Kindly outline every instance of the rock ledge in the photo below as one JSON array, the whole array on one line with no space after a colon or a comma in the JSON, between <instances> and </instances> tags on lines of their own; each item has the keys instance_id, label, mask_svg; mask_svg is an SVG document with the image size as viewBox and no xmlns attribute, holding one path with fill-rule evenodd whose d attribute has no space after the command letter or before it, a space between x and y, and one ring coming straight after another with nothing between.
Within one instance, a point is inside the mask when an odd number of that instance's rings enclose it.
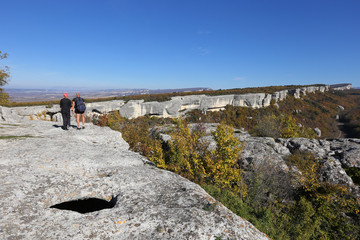
<instances>
[{"instance_id":1,"label":"rock ledge","mask_svg":"<svg viewBox=\"0 0 360 240\"><path fill-rule=\"evenodd\" d=\"M138 154L128 150L128 144L121 138L121 133L88 124L85 129L64 131L53 122L21 120L17 122L0 122L0 136L10 136L0 140L0 165L1 169L0 192L1 215L0 222L0 239L214 239L218 237L225 239L269 239L266 235L257 230L252 224L234 214L207 194L202 188L176 174L159 169L147 163L149 161ZM73 200L93 198L108 201L114 196L118 196L113 207L83 214L73 211L49 208L54 205Z\"/></svg>"}]
</instances>

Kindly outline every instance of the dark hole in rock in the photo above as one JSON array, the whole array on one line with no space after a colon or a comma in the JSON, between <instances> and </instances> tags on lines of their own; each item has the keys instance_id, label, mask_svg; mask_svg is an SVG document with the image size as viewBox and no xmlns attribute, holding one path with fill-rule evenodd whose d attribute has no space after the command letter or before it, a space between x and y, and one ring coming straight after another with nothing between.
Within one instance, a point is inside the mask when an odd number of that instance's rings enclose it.
<instances>
[{"instance_id":1,"label":"dark hole in rock","mask_svg":"<svg viewBox=\"0 0 360 240\"><path fill-rule=\"evenodd\" d=\"M94 109L91 111L97 113L102 114L102 112L96 109Z\"/></svg>"},{"instance_id":2,"label":"dark hole in rock","mask_svg":"<svg viewBox=\"0 0 360 240\"><path fill-rule=\"evenodd\" d=\"M60 203L52 206L49 208L54 208L62 210L68 210L75 211L82 214L97 211L104 209L107 209L112 208L116 205L118 196L115 197L111 197L113 198L109 201L103 200L104 199L94 198L81 199Z\"/></svg>"}]
</instances>

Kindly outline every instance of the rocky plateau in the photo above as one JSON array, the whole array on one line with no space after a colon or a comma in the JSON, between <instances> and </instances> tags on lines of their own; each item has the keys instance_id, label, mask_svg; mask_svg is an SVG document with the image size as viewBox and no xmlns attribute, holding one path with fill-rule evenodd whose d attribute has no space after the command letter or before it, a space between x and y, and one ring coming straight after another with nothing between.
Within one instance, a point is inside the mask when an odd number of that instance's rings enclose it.
<instances>
[{"instance_id":1,"label":"rocky plateau","mask_svg":"<svg viewBox=\"0 0 360 240\"><path fill-rule=\"evenodd\" d=\"M156 168L152 163L138 154L128 150L128 144L122 139L121 134L106 127L102 128L88 123L85 129L77 130L73 127L68 131L62 130L59 122L32 120L16 115L10 111L8 115L12 118L0 120L0 202L1 206L0 231L0 239L177 239L270 239L251 224L233 213L206 193L201 187L174 173Z\"/></svg>"}]
</instances>

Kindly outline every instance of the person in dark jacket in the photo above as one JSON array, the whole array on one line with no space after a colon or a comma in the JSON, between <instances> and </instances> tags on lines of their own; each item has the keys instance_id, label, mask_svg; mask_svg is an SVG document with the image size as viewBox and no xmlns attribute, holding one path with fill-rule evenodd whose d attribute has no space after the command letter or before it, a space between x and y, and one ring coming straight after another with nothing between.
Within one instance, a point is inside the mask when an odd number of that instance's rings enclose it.
<instances>
[{"instance_id":1,"label":"person in dark jacket","mask_svg":"<svg viewBox=\"0 0 360 240\"><path fill-rule=\"evenodd\" d=\"M72 106L72 101L68 98L68 94L66 93L64 93L64 98L60 100L60 104L61 112L63 120L63 129L67 131L70 125L70 110Z\"/></svg>"},{"instance_id":2,"label":"person in dark jacket","mask_svg":"<svg viewBox=\"0 0 360 240\"><path fill-rule=\"evenodd\" d=\"M82 123L82 129L86 128L85 127L85 115L84 115L86 108L85 104L85 100L84 99L80 97L80 93L78 91L76 94L76 99L75 97L72 101L72 108L73 114L75 111L77 123L77 129L80 130L80 117L81 115Z\"/></svg>"}]
</instances>

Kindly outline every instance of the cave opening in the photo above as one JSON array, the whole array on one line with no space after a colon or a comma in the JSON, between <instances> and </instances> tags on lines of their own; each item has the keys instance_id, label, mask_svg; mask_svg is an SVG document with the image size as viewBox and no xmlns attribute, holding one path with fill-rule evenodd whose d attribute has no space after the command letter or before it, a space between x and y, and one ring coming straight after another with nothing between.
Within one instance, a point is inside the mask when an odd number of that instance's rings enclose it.
<instances>
[{"instance_id":1,"label":"cave opening","mask_svg":"<svg viewBox=\"0 0 360 240\"><path fill-rule=\"evenodd\" d=\"M114 197L111 197L113 198L109 201L103 200L105 199L93 198L80 199L64 202L50 206L50 208L54 208L62 210L68 210L75 211L82 214L98 211L105 209L109 209L114 207L116 205L118 196Z\"/></svg>"}]
</instances>

